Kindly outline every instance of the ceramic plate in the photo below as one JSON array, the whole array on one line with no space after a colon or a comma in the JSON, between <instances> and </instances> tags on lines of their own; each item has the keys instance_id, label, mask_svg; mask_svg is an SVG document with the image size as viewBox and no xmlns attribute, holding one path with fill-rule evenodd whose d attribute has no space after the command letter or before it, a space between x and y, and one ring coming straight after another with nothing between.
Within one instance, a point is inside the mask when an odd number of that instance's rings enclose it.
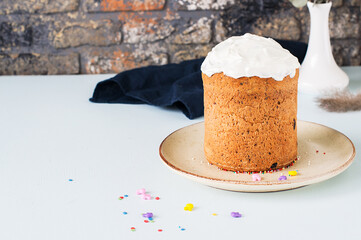
<instances>
[{"instance_id":1,"label":"ceramic plate","mask_svg":"<svg viewBox=\"0 0 361 240\"><path fill-rule=\"evenodd\" d=\"M355 156L355 148L351 140L341 133L328 127L315 123L302 121L298 121L298 150L299 160L292 166L278 172L260 174L262 181L252 181L252 176L246 173L235 173L231 171L223 171L214 166L209 164L205 158L203 150L204 130L204 123L202 122L182 128L172 133L164 139L160 146L159 150L162 161L173 171L183 176L200 183L217 188L227 190L247 192L264 192L285 190L292 189L312 184L326 180L335 176L345 170L352 162ZM297 176L288 176L288 171L298 170ZM287 180L279 181L278 179L282 174L287 176Z\"/></svg>"}]
</instances>

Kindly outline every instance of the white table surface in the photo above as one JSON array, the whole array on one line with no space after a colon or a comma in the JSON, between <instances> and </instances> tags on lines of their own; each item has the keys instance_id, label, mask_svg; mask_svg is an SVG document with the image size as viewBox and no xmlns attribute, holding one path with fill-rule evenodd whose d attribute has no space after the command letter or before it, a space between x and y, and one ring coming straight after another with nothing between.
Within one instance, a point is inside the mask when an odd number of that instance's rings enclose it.
<instances>
[{"instance_id":1,"label":"white table surface","mask_svg":"<svg viewBox=\"0 0 361 240\"><path fill-rule=\"evenodd\" d=\"M241 239L245 238L264 239L361 239L361 164L360 160L361 144L361 112L329 113L317 107L312 96L299 94L298 118L326 125L342 132L353 141L357 153L353 164L341 174L327 181L288 191L269 193L243 193L219 190L193 182L173 173L161 162L158 151L161 141L174 130L203 120L203 118L189 120L178 110L145 105L95 104L88 101L91 96L96 83L113 75L79 75L75 76L0 76L0 239L62 240L137 239ZM345 71L350 75L350 90L361 89L361 67L345 67ZM154 197L159 196L160 200L143 200L134 193L143 187ZM153 211L155 223L144 223L141 213ZM244 214L240 220L229 216L233 210ZM194 203L195 209L191 212L182 210L187 203ZM118 196L130 195L119 201ZM130 227L135 227L137 231L131 232Z\"/></svg>"}]
</instances>

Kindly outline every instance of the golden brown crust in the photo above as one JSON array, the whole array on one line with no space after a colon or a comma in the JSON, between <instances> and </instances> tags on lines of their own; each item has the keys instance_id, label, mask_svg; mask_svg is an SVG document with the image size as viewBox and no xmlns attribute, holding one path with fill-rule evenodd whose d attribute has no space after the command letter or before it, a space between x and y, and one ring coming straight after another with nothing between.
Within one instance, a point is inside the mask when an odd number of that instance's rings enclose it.
<instances>
[{"instance_id":1,"label":"golden brown crust","mask_svg":"<svg viewBox=\"0 0 361 240\"><path fill-rule=\"evenodd\" d=\"M206 159L212 164L223 169L234 171L264 171L284 167L292 163L297 157L297 85L299 72L297 68L296 74L292 79L288 76L281 81L277 81L271 78L243 77L236 79L226 76L222 73L215 74L210 77L202 73L204 89L204 107L205 133L204 148Z\"/></svg>"}]
</instances>

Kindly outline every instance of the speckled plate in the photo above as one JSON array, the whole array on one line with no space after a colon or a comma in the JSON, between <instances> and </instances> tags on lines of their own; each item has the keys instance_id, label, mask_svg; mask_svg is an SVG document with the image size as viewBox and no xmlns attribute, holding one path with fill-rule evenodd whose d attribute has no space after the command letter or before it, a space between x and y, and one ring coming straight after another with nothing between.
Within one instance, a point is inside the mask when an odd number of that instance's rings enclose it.
<instances>
[{"instance_id":1,"label":"speckled plate","mask_svg":"<svg viewBox=\"0 0 361 240\"><path fill-rule=\"evenodd\" d=\"M235 191L250 192L266 192L292 189L320 182L331 178L339 174L350 166L355 156L355 148L350 139L343 134L331 128L315 123L302 121L298 121L298 150L299 160L292 166L288 168L277 172L260 174L262 181L252 181L251 175L244 173L240 173L236 174L230 171L223 171L212 165L208 164L205 158L203 150L204 132L204 122L191 125L180 129L172 133L164 139L160 146L159 151L162 161L173 171L183 176L200 183L216 188ZM298 172L297 176L288 176L288 171L297 170ZM277 181L281 174L287 176L287 180L281 181Z\"/></svg>"}]
</instances>

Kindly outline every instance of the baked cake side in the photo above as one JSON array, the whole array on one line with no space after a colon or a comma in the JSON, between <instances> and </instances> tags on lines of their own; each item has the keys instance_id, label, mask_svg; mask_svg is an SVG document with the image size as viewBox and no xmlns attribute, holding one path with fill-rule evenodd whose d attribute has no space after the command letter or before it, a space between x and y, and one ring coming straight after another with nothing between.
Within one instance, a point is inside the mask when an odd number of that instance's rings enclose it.
<instances>
[{"instance_id":1,"label":"baked cake side","mask_svg":"<svg viewBox=\"0 0 361 240\"><path fill-rule=\"evenodd\" d=\"M285 167L293 162L297 157L297 89L299 70L297 69L294 77L287 76L281 81L277 81L272 78L248 77L233 78L217 72L210 77L202 73L204 89L204 112L205 130L204 149L206 158L208 162L222 169L234 171L263 171Z\"/></svg>"}]
</instances>

